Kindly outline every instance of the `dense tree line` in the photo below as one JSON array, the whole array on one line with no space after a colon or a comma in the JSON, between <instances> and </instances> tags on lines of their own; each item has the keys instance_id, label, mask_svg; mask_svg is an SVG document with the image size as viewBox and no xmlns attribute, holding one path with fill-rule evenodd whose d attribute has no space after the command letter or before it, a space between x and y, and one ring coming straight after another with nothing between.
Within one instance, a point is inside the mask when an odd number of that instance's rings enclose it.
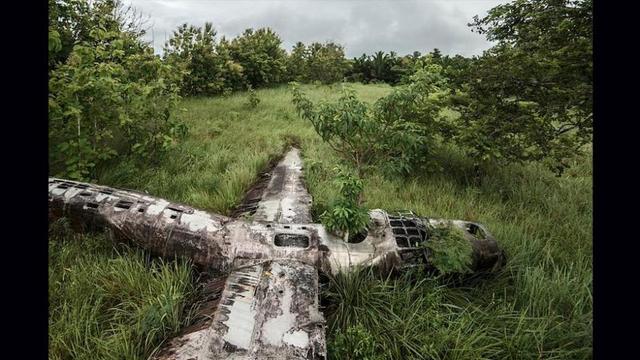
<instances>
[{"instance_id":1,"label":"dense tree line","mask_svg":"<svg viewBox=\"0 0 640 360\"><path fill-rule=\"evenodd\" d=\"M300 42L295 45L289 55L282 47L282 41L274 31L268 28L248 29L239 36L230 40L223 37L216 42L216 33L211 23L206 23L204 27L197 27L184 24L176 30L164 48L164 60L182 70L183 78L181 89L184 95L213 95L251 88L257 88L285 83L291 80L302 82L313 82L317 81L327 84L342 81L348 66L342 46L334 43L313 43L308 46Z\"/></svg>"},{"instance_id":2,"label":"dense tree line","mask_svg":"<svg viewBox=\"0 0 640 360\"><path fill-rule=\"evenodd\" d=\"M49 0L49 80L50 164L54 173L80 179L95 177L95 167L122 153L149 160L174 145L187 130L169 115L179 96L214 95L283 84L290 81L331 83L346 81L369 83L384 82L399 87L372 110L358 114L364 123L375 127L377 122L391 122L408 134L420 134L416 141L404 140L402 144L414 144L415 149L433 148L434 134L460 146L478 163L493 161L505 162L551 159L559 173L567 166L566 158L590 141L592 129L592 0L518 0L495 7L483 18L475 17L470 26L497 44L479 56L467 57L443 55L437 48L424 55L417 51L404 56L380 51L347 60L342 46L331 42L306 44L299 42L287 53L279 36L270 28L248 29L235 38L218 37L213 24L179 26L165 45L162 56L155 55L150 45L142 40L145 30L143 16L116 0ZM461 116L451 121L440 121L432 110L437 107L457 110ZM352 94L343 97L343 104L329 110L339 113L354 105L361 111L365 105L357 103ZM416 155L402 155L404 150L390 145L382 153L393 153L394 157L415 164ZM308 110L305 114L322 119L324 115Z\"/></svg>"},{"instance_id":3,"label":"dense tree line","mask_svg":"<svg viewBox=\"0 0 640 360\"><path fill-rule=\"evenodd\" d=\"M350 62L351 67L346 75L349 81L368 83L383 82L394 85L400 83L409 74L413 72L417 61L421 58L421 54L417 51L410 55L399 57L396 53L392 51L388 54L382 51L379 51L371 55L362 54L360 57L353 58Z\"/></svg>"},{"instance_id":4,"label":"dense tree line","mask_svg":"<svg viewBox=\"0 0 640 360\"><path fill-rule=\"evenodd\" d=\"M410 77L420 69L422 69L431 64L442 66L444 75L453 80L458 80L461 70L467 67L474 59L465 57L458 55L451 56L442 54L439 49L435 48L430 52L423 55L420 51L414 51L413 53L401 56L392 51L388 53L381 51L376 52L370 55L363 54L359 57L349 60L349 66L345 74L345 80L353 82L370 83L378 83L382 82L392 85L406 84L410 82Z\"/></svg>"},{"instance_id":5,"label":"dense tree line","mask_svg":"<svg viewBox=\"0 0 640 360\"><path fill-rule=\"evenodd\" d=\"M342 81L348 68L348 64L345 58L343 46L330 42L324 44L315 42L306 47L302 42L298 42L294 46L289 57L288 64L288 72L289 80L301 82L313 82L318 81L327 84Z\"/></svg>"}]
</instances>

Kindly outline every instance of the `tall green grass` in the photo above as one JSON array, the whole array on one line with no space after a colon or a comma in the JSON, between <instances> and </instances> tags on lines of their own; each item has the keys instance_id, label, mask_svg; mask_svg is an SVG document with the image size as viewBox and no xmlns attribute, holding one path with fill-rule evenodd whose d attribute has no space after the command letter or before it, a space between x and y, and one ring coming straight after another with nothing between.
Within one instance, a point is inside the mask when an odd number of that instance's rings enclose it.
<instances>
[{"instance_id":1,"label":"tall green grass","mask_svg":"<svg viewBox=\"0 0 640 360\"><path fill-rule=\"evenodd\" d=\"M331 281L323 296L330 301L325 313L331 326L328 335L331 358L430 359L583 359L592 357L592 188L590 156L575 158L573 167L561 177L556 177L542 164L515 165L485 170L478 180L469 161L455 148L446 146L435 155L443 170L417 172L406 178L391 178L375 170L365 178L364 204L369 208L410 209L422 215L484 222L507 252L508 262L503 272L492 278L456 285L437 279L380 279L365 272L339 276ZM190 136L171 153L159 160L160 166L151 167L119 159L99 174L102 184L145 190L151 194L226 215L261 172L292 143L298 144L303 151L305 180L314 200L314 214L319 214L336 195L332 170L339 160L313 131L311 125L298 118L291 104L291 96L286 87L256 91L261 101L254 110L246 106L248 94L241 93L226 97L184 99L177 115L190 125ZM50 329L51 337L64 337L75 327L92 329L91 315L81 315L82 303L73 299L78 293L64 292L51 303L69 302L66 320ZM325 86L306 85L302 88L315 101L337 97L339 85ZM357 85L352 85L363 99L371 101L391 91L387 85ZM96 269L113 256L110 249L93 251ZM87 261L84 270L88 280L100 273ZM121 308L138 322L141 315L130 307ZM52 259L52 267L63 263L68 267L72 262ZM99 326L112 323L110 319L97 319ZM53 312L52 321L60 321L61 313ZM63 243L58 251L75 245Z\"/></svg>"},{"instance_id":2,"label":"tall green grass","mask_svg":"<svg viewBox=\"0 0 640 360\"><path fill-rule=\"evenodd\" d=\"M187 322L194 291L190 264L187 260L166 262L159 259L152 259L141 250L131 249L123 245L115 247L103 234L71 234L68 230L51 236L49 243L49 359L146 359L159 345L163 340L178 332Z\"/></svg>"}]
</instances>

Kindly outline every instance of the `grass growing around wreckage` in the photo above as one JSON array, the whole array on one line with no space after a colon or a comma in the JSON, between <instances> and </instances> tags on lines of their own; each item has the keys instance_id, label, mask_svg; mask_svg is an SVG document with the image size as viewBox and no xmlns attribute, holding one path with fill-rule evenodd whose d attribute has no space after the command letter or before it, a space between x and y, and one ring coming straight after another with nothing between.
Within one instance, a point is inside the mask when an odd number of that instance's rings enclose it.
<instances>
[{"instance_id":1,"label":"grass growing around wreckage","mask_svg":"<svg viewBox=\"0 0 640 360\"><path fill-rule=\"evenodd\" d=\"M406 279L380 279L365 272L339 276L333 279L324 293L330 305L325 311L332 329L327 333L331 358L396 359L400 358L451 359L545 358L568 359L592 358L592 273L591 256L592 186L590 157L576 158L574 166L561 177L556 177L542 164L516 165L488 170L479 181L474 180L470 165L457 149L451 148L436 154L444 168L442 172L418 173L404 179L386 177L381 173L374 172L365 178L365 207L388 209L410 209L423 216L471 220L484 223L507 252L508 262L503 272L492 278L467 280L461 283L429 278L417 282ZM261 101L254 109L247 106L247 92L226 97L185 99L178 114L191 127L188 139L160 161L160 167L147 167L120 158L100 174L99 183L147 191L151 194L226 215L262 170L290 144L297 143L303 151L306 182L314 199L314 214L319 214L336 195L332 182L337 158L315 133L310 125L296 116L287 87L255 90ZM96 319L82 313L92 311L90 304L101 304L93 298L101 289L87 285L81 292L88 300L74 299L81 294L61 285L56 290L50 282L50 307L68 307L67 312L51 312L50 345L63 343L55 339L67 339L62 347L100 349L97 343L108 341L110 332L94 332L100 341L85 344L82 337L64 337L78 329L90 329L96 321L102 330L118 322L106 315ZM50 266L60 272L87 251L92 254L77 271L85 272L87 281L98 275L101 264L144 257L140 252L114 254L111 245L97 246L83 243L51 244ZM304 85L303 90L314 100L336 97L339 85L327 86ZM387 85L352 85L362 98L372 101L391 90ZM158 282L180 284L188 294L190 278L178 271ZM127 346L139 346L134 335L122 336L112 353L128 354ZM145 315L117 302L109 305L139 323ZM58 253L71 250L75 255L62 260ZM163 266L176 267L172 261Z\"/></svg>"},{"instance_id":2,"label":"grass growing around wreckage","mask_svg":"<svg viewBox=\"0 0 640 360\"><path fill-rule=\"evenodd\" d=\"M130 248L124 245L113 246L104 234L73 234L67 229L60 229L61 223L56 223L53 227L55 231L50 234L49 251L49 359L144 359L167 337L178 332L188 321L189 306L192 301L193 287L191 264L187 261L166 261L151 258L141 250Z\"/></svg>"}]
</instances>

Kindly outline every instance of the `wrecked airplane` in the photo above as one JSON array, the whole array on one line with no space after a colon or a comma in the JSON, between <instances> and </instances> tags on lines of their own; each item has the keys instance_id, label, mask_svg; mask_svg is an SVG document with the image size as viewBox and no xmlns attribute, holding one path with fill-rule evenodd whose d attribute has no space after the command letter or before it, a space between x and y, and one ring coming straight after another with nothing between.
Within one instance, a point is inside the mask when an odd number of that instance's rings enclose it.
<instances>
[{"instance_id":1,"label":"wrecked airplane","mask_svg":"<svg viewBox=\"0 0 640 360\"><path fill-rule=\"evenodd\" d=\"M319 272L334 274L361 266L371 266L386 271L429 262L429 251L419 245L429 239L430 229L442 223L449 223L463 230L473 249L473 269L477 271L493 270L501 266L505 257L490 232L481 224L466 221L420 218L409 212L388 213L381 209L370 210L371 224L359 243L348 243L326 231L322 225L313 223L310 212L312 200L303 183L300 151L294 148L247 193L244 200L231 217L213 214L138 192L54 178L49 178L49 221L65 217L78 232L104 227L115 237L132 243L163 257L187 257L202 268L214 270L225 275L217 284L219 296L215 305L210 307L205 321L186 329L154 355L156 360L219 359L326 359L325 320L319 309Z\"/></svg>"}]
</instances>

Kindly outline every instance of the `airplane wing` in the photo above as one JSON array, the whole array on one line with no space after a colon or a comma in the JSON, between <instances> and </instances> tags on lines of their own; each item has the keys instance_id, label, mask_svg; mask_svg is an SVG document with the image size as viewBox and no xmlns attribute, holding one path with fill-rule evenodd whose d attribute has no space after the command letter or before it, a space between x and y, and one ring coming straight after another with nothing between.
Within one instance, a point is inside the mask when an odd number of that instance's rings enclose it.
<instances>
[{"instance_id":1,"label":"airplane wing","mask_svg":"<svg viewBox=\"0 0 640 360\"><path fill-rule=\"evenodd\" d=\"M249 216L255 221L262 222L276 222L284 224L291 223L311 223L312 219L310 210L312 199L305 186L302 177L302 162L299 149L292 147L269 174L264 174L260 180L250 189L242 202L233 213L234 217Z\"/></svg>"},{"instance_id":2,"label":"airplane wing","mask_svg":"<svg viewBox=\"0 0 640 360\"><path fill-rule=\"evenodd\" d=\"M217 306L211 315L211 320L204 326L185 331L165 345L162 350L153 357L154 360L255 359L326 359L325 326L324 318L319 310L318 289L318 273L315 267L293 260L264 261L265 262L236 269L229 274Z\"/></svg>"},{"instance_id":3,"label":"airplane wing","mask_svg":"<svg viewBox=\"0 0 640 360\"><path fill-rule=\"evenodd\" d=\"M228 268L226 249L224 242L224 225L231 218L206 212L134 191L114 188L55 178L49 178L49 218L53 220L63 217L67 218L73 227L79 230L85 230L99 228L108 228L115 236L129 241L161 256L182 256L190 258L197 264L223 269Z\"/></svg>"},{"instance_id":4,"label":"airplane wing","mask_svg":"<svg viewBox=\"0 0 640 360\"><path fill-rule=\"evenodd\" d=\"M153 358L157 360L231 359L326 359L325 320L318 308L318 272L315 266L296 260L274 260L262 259L243 261L236 258L217 303L209 308L208 320L187 329L164 346ZM299 150L294 148L268 173L263 176L247 193L243 201L232 213L232 217L247 217L258 223L299 224L311 223L311 198L302 181L302 163Z\"/></svg>"}]
</instances>

